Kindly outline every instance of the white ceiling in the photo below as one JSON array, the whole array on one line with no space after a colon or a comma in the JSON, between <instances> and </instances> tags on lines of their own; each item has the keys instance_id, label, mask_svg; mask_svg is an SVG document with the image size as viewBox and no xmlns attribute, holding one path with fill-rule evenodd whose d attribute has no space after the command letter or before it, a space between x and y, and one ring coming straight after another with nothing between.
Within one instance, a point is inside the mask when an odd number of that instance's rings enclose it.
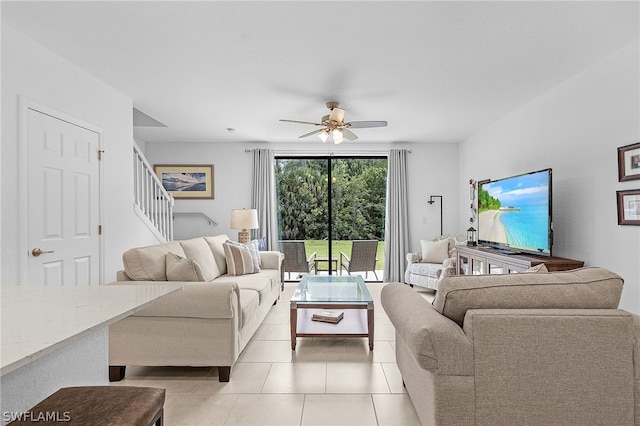
<instances>
[{"instance_id":1,"label":"white ceiling","mask_svg":"<svg viewBox=\"0 0 640 426\"><path fill-rule=\"evenodd\" d=\"M253 2L187 1L2 2L2 21L25 34L132 98L135 107L168 127L136 127L135 136L147 142L295 141L314 127L277 121L282 118L315 122L328 112L324 102L336 99L347 112L346 121L387 120L389 127L353 130L364 142L458 142L639 38L639 2L581 1L556 2L442 1Z\"/></svg>"}]
</instances>

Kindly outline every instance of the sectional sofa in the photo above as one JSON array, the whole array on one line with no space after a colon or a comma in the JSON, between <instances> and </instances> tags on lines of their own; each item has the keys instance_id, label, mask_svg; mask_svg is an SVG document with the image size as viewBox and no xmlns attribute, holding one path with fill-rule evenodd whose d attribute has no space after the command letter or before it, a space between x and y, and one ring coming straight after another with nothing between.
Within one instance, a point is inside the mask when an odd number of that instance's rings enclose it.
<instances>
[{"instance_id":1,"label":"sectional sofa","mask_svg":"<svg viewBox=\"0 0 640 426\"><path fill-rule=\"evenodd\" d=\"M283 256L280 252L266 251L250 251L257 263L253 265L244 248L237 249L235 258L224 251L231 246L223 244L229 240L225 234L130 249L123 254L124 270L117 273L117 281L109 285L153 284L162 285L179 283L184 287L181 291L110 326L109 333L109 349L110 381L118 381L124 377L127 366L216 366L220 382L229 381L231 369L242 351L279 297L282 283L281 267Z\"/></svg>"}]
</instances>

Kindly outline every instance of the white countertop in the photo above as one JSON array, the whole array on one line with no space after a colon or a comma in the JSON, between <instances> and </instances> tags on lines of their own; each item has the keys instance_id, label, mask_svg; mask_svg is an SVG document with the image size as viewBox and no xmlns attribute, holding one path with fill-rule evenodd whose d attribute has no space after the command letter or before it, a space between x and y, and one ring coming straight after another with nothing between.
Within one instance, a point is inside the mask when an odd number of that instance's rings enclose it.
<instances>
[{"instance_id":1,"label":"white countertop","mask_svg":"<svg viewBox=\"0 0 640 426\"><path fill-rule=\"evenodd\" d=\"M11 372L52 351L117 321L151 304L157 300L183 288L179 285L165 285L135 285L63 286L50 287L40 286L0 286L1 306L1 320L0 376Z\"/></svg>"}]
</instances>

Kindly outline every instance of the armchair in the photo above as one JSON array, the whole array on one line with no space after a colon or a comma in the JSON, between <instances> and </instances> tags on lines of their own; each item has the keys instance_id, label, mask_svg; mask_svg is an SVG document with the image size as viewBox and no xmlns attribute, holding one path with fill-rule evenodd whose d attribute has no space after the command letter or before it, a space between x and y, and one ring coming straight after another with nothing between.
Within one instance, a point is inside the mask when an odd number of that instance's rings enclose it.
<instances>
[{"instance_id":1,"label":"armchair","mask_svg":"<svg viewBox=\"0 0 640 426\"><path fill-rule=\"evenodd\" d=\"M415 285L430 289L437 290L439 282L447 276L456 275L456 246L466 244L466 235L458 234L451 234L437 237L433 241L421 240L422 252L408 253L406 257L407 263L407 268L405 272L405 283L412 287Z\"/></svg>"}]
</instances>

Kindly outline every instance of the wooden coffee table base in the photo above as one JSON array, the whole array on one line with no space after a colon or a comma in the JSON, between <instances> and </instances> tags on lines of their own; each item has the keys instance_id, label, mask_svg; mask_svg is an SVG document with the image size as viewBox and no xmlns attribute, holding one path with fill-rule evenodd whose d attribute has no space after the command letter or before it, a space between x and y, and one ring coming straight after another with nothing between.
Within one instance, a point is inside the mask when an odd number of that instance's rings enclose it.
<instances>
[{"instance_id":1,"label":"wooden coffee table base","mask_svg":"<svg viewBox=\"0 0 640 426\"><path fill-rule=\"evenodd\" d=\"M374 349L374 302L364 303L325 304L321 303L300 303L291 301L290 310L291 344L292 351L296 349L297 337L368 337L370 350ZM313 314L322 310L344 311L344 318L336 324L315 321L311 320Z\"/></svg>"}]
</instances>

